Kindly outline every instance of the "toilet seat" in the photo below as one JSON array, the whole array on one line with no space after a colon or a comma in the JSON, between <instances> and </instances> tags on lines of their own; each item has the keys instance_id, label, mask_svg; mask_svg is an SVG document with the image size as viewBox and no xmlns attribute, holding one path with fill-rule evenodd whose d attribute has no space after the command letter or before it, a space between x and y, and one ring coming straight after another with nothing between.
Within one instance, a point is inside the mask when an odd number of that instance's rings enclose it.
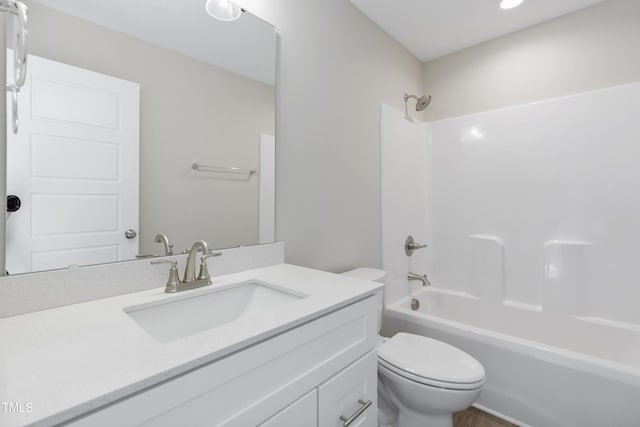
<instances>
[{"instance_id":1,"label":"toilet seat","mask_svg":"<svg viewBox=\"0 0 640 427\"><path fill-rule=\"evenodd\" d=\"M480 388L485 380L485 372L481 364L471 356L459 349L446 343L422 336L404 333L399 333L378 347L378 361L380 365L398 375L425 385L455 390L470 390Z\"/></svg>"}]
</instances>

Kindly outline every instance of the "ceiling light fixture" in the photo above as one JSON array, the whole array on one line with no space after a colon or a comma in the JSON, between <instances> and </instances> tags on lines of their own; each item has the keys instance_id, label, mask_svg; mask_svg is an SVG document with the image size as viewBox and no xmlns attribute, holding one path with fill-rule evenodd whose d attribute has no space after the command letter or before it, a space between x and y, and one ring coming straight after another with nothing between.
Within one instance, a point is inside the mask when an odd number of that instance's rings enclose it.
<instances>
[{"instance_id":1,"label":"ceiling light fixture","mask_svg":"<svg viewBox=\"0 0 640 427\"><path fill-rule=\"evenodd\" d=\"M215 18L219 20L226 21L233 21L237 19L242 15L243 9L231 1L227 0L207 0L205 8L208 14Z\"/></svg>"},{"instance_id":2,"label":"ceiling light fixture","mask_svg":"<svg viewBox=\"0 0 640 427\"><path fill-rule=\"evenodd\" d=\"M501 8L506 10L514 8L522 4L524 0L502 0L500 6Z\"/></svg>"}]
</instances>

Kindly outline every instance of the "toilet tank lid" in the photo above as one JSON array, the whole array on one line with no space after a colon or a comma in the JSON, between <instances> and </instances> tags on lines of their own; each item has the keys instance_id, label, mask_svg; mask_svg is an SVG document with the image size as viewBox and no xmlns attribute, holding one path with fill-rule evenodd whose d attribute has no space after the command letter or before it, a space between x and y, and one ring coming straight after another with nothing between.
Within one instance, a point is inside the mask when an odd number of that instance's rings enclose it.
<instances>
[{"instance_id":1,"label":"toilet tank lid","mask_svg":"<svg viewBox=\"0 0 640 427\"><path fill-rule=\"evenodd\" d=\"M378 282L383 282L386 275L386 272L383 270L372 268L358 268L341 273L343 275L360 279Z\"/></svg>"}]
</instances>

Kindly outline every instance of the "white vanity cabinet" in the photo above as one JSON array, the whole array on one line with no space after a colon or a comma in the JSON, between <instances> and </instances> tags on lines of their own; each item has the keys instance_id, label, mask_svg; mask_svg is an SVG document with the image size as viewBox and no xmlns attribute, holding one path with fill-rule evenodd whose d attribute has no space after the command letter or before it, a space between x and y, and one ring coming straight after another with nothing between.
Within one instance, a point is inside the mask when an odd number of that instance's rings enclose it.
<instances>
[{"instance_id":1,"label":"white vanity cabinet","mask_svg":"<svg viewBox=\"0 0 640 427\"><path fill-rule=\"evenodd\" d=\"M260 427L302 426L317 427L318 423L317 408L318 408L317 397L317 390L315 389L285 408L264 422L259 424Z\"/></svg>"},{"instance_id":2,"label":"white vanity cabinet","mask_svg":"<svg viewBox=\"0 0 640 427\"><path fill-rule=\"evenodd\" d=\"M377 352L373 350L357 362L348 367L321 385L318 389L318 426L325 427L343 426L346 422L349 426L373 427L377 425Z\"/></svg>"},{"instance_id":3,"label":"white vanity cabinet","mask_svg":"<svg viewBox=\"0 0 640 427\"><path fill-rule=\"evenodd\" d=\"M170 379L162 384L144 390L114 404L104 407L67 424L75 427L108 426L188 427L210 426L248 427L252 426L275 427L342 427L345 420L360 412L349 426L372 427L376 425L377 397L375 341L377 334L375 297L371 296L279 334L187 373Z\"/></svg>"}]
</instances>

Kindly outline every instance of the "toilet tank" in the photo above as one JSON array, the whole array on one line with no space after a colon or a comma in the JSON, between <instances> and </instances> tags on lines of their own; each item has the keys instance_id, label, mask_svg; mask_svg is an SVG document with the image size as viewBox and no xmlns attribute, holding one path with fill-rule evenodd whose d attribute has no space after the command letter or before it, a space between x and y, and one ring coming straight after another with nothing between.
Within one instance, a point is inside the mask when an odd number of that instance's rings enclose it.
<instances>
[{"instance_id":1,"label":"toilet tank","mask_svg":"<svg viewBox=\"0 0 640 427\"><path fill-rule=\"evenodd\" d=\"M371 268L359 268L340 273L343 275L360 279L367 280L384 284L384 280L386 276L386 272L383 270ZM381 325L383 308L383 289L376 292L377 304L378 311L377 312L377 321L378 333L381 329Z\"/></svg>"}]
</instances>

